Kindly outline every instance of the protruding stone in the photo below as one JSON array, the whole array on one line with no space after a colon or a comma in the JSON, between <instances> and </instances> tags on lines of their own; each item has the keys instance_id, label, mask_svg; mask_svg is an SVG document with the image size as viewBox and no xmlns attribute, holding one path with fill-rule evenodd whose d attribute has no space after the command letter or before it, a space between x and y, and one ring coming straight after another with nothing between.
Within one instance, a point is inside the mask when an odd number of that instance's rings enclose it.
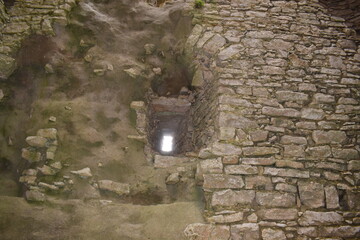
<instances>
[{"instance_id":1,"label":"protruding stone","mask_svg":"<svg viewBox=\"0 0 360 240\"><path fill-rule=\"evenodd\" d=\"M302 204L306 206L311 208L315 208L324 207L325 205L324 199L325 197L324 192L324 188L322 184L315 182L299 182L298 184L300 199Z\"/></svg>"},{"instance_id":2,"label":"protruding stone","mask_svg":"<svg viewBox=\"0 0 360 240\"><path fill-rule=\"evenodd\" d=\"M99 179L98 184L100 190L109 191L115 193L120 196L127 195L130 193L130 185L128 184L115 182L110 180L100 180Z\"/></svg>"},{"instance_id":3,"label":"protruding stone","mask_svg":"<svg viewBox=\"0 0 360 240\"><path fill-rule=\"evenodd\" d=\"M40 202L44 202L46 199L45 195L42 193L36 190L28 190L30 191L26 191L25 196L25 197L27 201Z\"/></svg>"},{"instance_id":4,"label":"protruding stone","mask_svg":"<svg viewBox=\"0 0 360 240\"><path fill-rule=\"evenodd\" d=\"M238 222L243 220L243 212L237 212L237 213L222 215L216 215L209 218L208 219L209 222L212 223L231 223Z\"/></svg>"},{"instance_id":5,"label":"protruding stone","mask_svg":"<svg viewBox=\"0 0 360 240\"><path fill-rule=\"evenodd\" d=\"M302 114L298 111L294 109L290 108L282 108L267 107L263 107L262 109L262 113L265 115L279 117L288 117L299 118L301 115Z\"/></svg>"},{"instance_id":6,"label":"protruding stone","mask_svg":"<svg viewBox=\"0 0 360 240\"><path fill-rule=\"evenodd\" d=\"M46 176L52 176L56 174L56 171L52 168L46 165L44 165L41 167L36 168L38 169L40 173Z\"/></svg>"},{"instance_id":7,"label":"protruding stone","mask_svg":"<svg viewBox=\"0 0 360 240\"><path fill-rule=\"evenodd\" d=\"M212 145L211 151L214 155L219 156L237 155L243 154L242 153L242 149L239 147L232 144L222 143L217 142Z\"/></svg>"},{"instance_id":8,"label":"protruding stone","mask_svg":"<svg viewBox=\"0 0 360 240\"><path fill-rule=\"evenodd\" d=\"M41 159L41 153L27 148L23 148L22 151L22 158L24 158L24 159L29 161L30 163L35 162L39 162Z\"/></svg>"},{"instance_id":9,"label":"protruding stone","mask_svg":"<svg viewBox=\"0 0 360 240\"><path fill-rule=\"evenodd\" d=\"M298 137L287 135L286 135L281 138L281 143L284 144L289 144L306 145L307 143L307 141L305 137Z\"/></svg>"},{"instance_id":10,"label":"protruding stone","mask_svg":"<svg viewBox=\"0 0 360 240\"><path fill-rule=\"evenodd\" d=\"M279 153L279 149L278 148L270 147L247 147L243 148L243 154L246 156L260 156L271 155Z\"/></svg>"},{"instance_id":11,"label":"protruding stone","mask_svg":"<svg viewBox=\"0 0 360 240\"><path fill-rule=\"evenodd\" d=\"M174 173L173 173L168 176L165 181L165 183L170 185L177 184L180 180L180 176L178 172Z\"/></svg>"},{"instance_id":12,"label":"protruding stone","mask_svg":"<svg viewBox=\"0 0 360 240\"><path fill-rule=\"evenodd\" d=\"M26 138L26 141L30 146L35 147L40 147L38 148L46 147L47 145L47 139L43 137L37 136L30 136Z\"/></svg>"},{"instance_id":13,"label":"protruding stone","mask_svg":"<svg viewBox=\"0 0 360 240\"><path fill-rule=\"evenodd\" d=\"M224 168L226 174L243 175L245 175L258 174L258 170L257 167L248 165L228 165L230 166L225 166L225 170Z\"/></svg>"},{"instance_id":14,"label":"protruding stone","mask_svg":"<svg viewBox=\"0 0 360 240\"><path fill-rule=\"evenodd\" d=\"M325 116L325 114L323 110L321 109L307 108L303 108L301 112L301 118L311 120L322 120Z\"/></svg>"}]
</instances>

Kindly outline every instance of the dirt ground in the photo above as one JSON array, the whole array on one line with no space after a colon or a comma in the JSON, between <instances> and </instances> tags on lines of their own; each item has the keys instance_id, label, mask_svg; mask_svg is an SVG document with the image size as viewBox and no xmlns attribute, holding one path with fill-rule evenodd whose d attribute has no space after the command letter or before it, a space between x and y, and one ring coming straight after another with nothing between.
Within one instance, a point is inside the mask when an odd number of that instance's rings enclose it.
<instances>
[{"instance_id":1,"label":"dirt ground","mask_svg":"<svg viewBox=\"0 0 360 240\"><path fill-rule=\"evenodd\" d=\"M166 185L167 170L154 169L145 158L142 143L127 139L128 135L135 134L135 113L128 107L133 100L143 100L151 85L160 96L166 93L176 94L186 82L189 72L182 59L182 46L191 29L191 17L183 15L183 3L168 4L158 9L143 2L126 0L120 1L110 0L106 1L84 1L74 11L68 26L55 26L56 37L33 36L25 42L18 56L19 69L3 86L10 89L4 102L0 107L0 158L2 162L0 177L0 239L171 239L178 239L187 224L202 221L201 193L193 185L178 188L175 195ZM48 203L43 205L29 204L21 198L24 190L16 183L20 172L29 165L21 157L21 148L26 146L25 137L36 133L37 129L53 127L58 130L59 146L55 157L65 166L60 174L71 176L74 181L71 191L52 195ZM101 195L89 182L71 175L70 171L82 169L89 166L93 175L93 181L106 179L129 184L137 194L129 199L118 199L113 196ZM144 44L154 44L155 48L152 54L145 54ZM135 69L136 77L125 73L125 69ZM101 198L113 201L111 205L101 205ZM155 75L152 68L161 68L162 75ZM56 122L48 121L51 116L56 117Z\"/></svg>"}]
</instances>

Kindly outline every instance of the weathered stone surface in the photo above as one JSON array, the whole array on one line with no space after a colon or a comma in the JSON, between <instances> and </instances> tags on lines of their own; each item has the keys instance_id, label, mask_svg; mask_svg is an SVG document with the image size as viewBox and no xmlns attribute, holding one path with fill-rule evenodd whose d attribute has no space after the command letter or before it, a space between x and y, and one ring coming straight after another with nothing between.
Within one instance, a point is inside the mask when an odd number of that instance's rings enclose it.
<instances>
[{"instance_id":1,"label":"weathered stone surface","mask_svg":"<svg viewBox=\"0 0 360 240\"><path fill-rule=\"evenodd\" d=\"M296 200L295 195L291 193L287 193L269 192L256 192L256 201L259 205L269 207L291 207L295 206Z\"/></svg>"},{"instance_id":2,"label":"weathered stone surface","mask_svg":"<svg viewBox=\"0 0 360 240\"><path fill-rule=\"evenodd\" d=\"M71 171L71 173L78 176L82 178L88 178L92 177L91 169L89 167L85 167L87 168L84 168L80 170L75 171Z\"/></svg>"},{"instance_id":3,"label":"weathered stone surface","mask_svg":"<svg viewBox=\"0 0 360 240\"><path fill-rule=\"evenodd\" d=\"M324 197L325 199L324 189L323 185L319 183L310 181L312 182L299 182L298 185L299 192L301 203L306 206L312 208L316 208L323 207L325 206Z\"/></svg>"},{"instance_id":4,"label":"weathered stone surface","mask_svg":"<svg viewBox=\"0 0 360 240\"><path fill-rule=\"evenodd\" d=\"M260 176L246 176L245 179L245 188L248 189L258 189L271 190L273 189L273 185L270 177Z\"/></svg>"},{"instance_id":5,"label":"weathered stone surface","mask_svg":"<svg viewBox=\"0 0 360 240\"><path fill-rule=\"evenodd\" d=\"M207 51L208 53L213 54L217 52L221 47L225 45L226 41L220 34L216 34L203 46L203 50Z\"/></svg>"},{"instance_id":6,"label":"weathered stone surface","mask_svg":"<svg viewBox=\"0 0 360 240\"><path fill-rule=\"evenodd\" d=\"M195 87L202 87L204 83L204 78L202 69L198 68L194 74L191 85Z\"/></svg>"},{"instance_id":7,"label":"weathered stone surface","mask_svg":"<svg viewBox=\"0 0 360 240\"><path fill-rule=\"evenodd\" d=\"M306 145L307 143L307 141L305 137L298 137L287 135L281 137L281 141L279 141L283 144L291 144Z\"/></svg>"},{"instance_id":8,"label":"weathered stone surface","mask_svg":"<svg viewBox=\"0 0 360 240\"><path fill-rule=\"evenodd\" d=\"M237 155L243 154L242 153L242 149L239 147L232 144L222 143L217 142L212 145L211 151L214 155L219 156Z\"/></svg>"},{"instance_id":9,"label":"weathered stone surface","mask_svg":"<svg viewBox=\"0 0 360 240\"><path fill-rule=\"evenodd\" d=\"M341 131L329 130L331 131L321 131L317 130L312 133L312 137L316 144L340 144L345 142L347 138L345 132Z\"/></svg>"},{"instance_id":10,"label":"weathered stone surface","mask_svg":"<svg viewBox=\"0 0 360 240\"><path fill-rule=\"evenodd\" d=\"M130 185L128 184L115 182L110 180L99 180L98 183L99 189L102 190L109 191L115 193L120 196L127 195L130 193Z\"/></svg>"},{"instance_id":11,"label":"weathered stone surface","mask_svg":"<svg viewBox=\"0 0 360 240\"><path fill-rule=\"evenodd\" d=\"M40 173L46 176L52 176L56 174L56 173L55 169L52 168L46 165L44 165L41 167L36 168L38 169Z\"/></svg>"},{"instance_id":12,"label":"weathered stone surface","mask_svg":"<svg viewBox=\"0 0 360 240\"><path fill-rule=\"evenodd\" d=\"M304 157L305 155L305 146L299 145L285 145L284 148L284 156L287 157Z\"/></svg>"},{"instance_id":13,"label":"weathered stone surface","mask_svg":"<svg viewBox=\"0 0 360 240\"><path fill-rule=\"evenodd\" d=\"M220 127L219 130L219 140L233 140L235 137L235 128L227 127Z\"/></svg>"},{"instance_id":14,"label":"weathered stone surface","mask_svg":"<svg viewBox=\"0 0 360 240\"><path fill-rule=\"evenodd\" d=\"M193 48L199 39L203 30L203 27L200 25L198 24L194 26L191 33L186 42L185 46L185 50L186 54L191 54L191 53L193 50Z\"/></svg>"},{"instance_id":15,"label":"weathered stone surface","mask_svg":"<svg viewBox=\"0 0 360 240\"><path fill-rule=\"evenodd\" d=\"M227 164L225 165L232 164L238 164L239 160L239 156L235 155L231 155L233 156L226 156L222 157L222 160L223 164Z\"/></svg>"},{"instance_id":16,"label":"weathered stone surface","mask_svg":"<svg viewBox=\"0 0 360 240\"><path fill-rule=\"evenodd\" d=\"M281 230L277 230L269 228L266 228L262 230L262 239L265 240L285 240L287 239L284 232Z\"/></svg>"},{"instance_id":17,"label":"weathered stone surface","mask_svg":"<svg viewBox=\"0 0 360 240\"><path fill-rule=\"evenodd\" d=\"M30 146L35 147L40 147L38 148L46 147L47 145L47 139L43 137L37 136L30 136L26 138L26 141Z\"/></svg>"},{"instance_id":18,"label":"weathered stone surface","mask_svg":"<svg viewBox=\"0 0 360 240\"><path fill-rule=\"evenodd\" d=\"M321 225L336 225L340 224L344 221L343 217L339 213L333 212L324 212L306 211L299 219L298 221L301 226Z\"/></svg>"},{"instance_id":19,"label":"weathered stone surface","mask_svg":"<svg viewBox=\"0 0 360 240\"><path fill-rule=\"evenodd\" d=\"M248 205L252 203L254 201L255 197L255 191L251 190L246 190L234 191L229 189L227 190L219 191L213 193L211 204L212 202L212 206L215 206L230 207L238 205Z\"/></svg>"},{"instance_id":20,"label":"weathered stone surface","mask_svg":"<svg viewBox=\"0 0 360 240\"><path fill-rule=\"evenodd\" d=\"M244 148L243 149L243 154L246 156L263 156L275 154L279 153L279 149L272 147L246 147Z\"/></svg>"},{"instance_id":21,"label":"weathered stone surface","mask_svg":"<svg viewBox=\"0 0 360 240\"><path fill-rule=\"evenodd\" d=\"M204 183L203 186L204 188L215 189L223 188L236 189L241 188L245 185L241 176L236 176L221 174L205 174L203 175L204 179Z\"/></svg>"},{"instance_id":22,"label":"weathered stone surface","mask_svg":"<svg viewBox=\"0 0 360 240\"><path fill-rule=\"evenodd\" d=\"M263 219L266 220L294 220L298 218L298 210L294 208L273 208L269 209L262 209L258 211L258 216Z\"/></svg>"},{"instance_id":23,"label":"weathered stone surface","mask_svg":"<svg viewBox=\"0 0 360 240\"><path fill-rule=\"evenodd\" d=\"M315 95L314 93L313 99L315 103L334 103L335 101L335 97L331 95L328 95L320 93L316 93Z\"/></svg>"},{"instance_id":24,"label":"weathered stone surface","mask_svg":"<svg viewBox=\"0 0 360 240\"><path fill-rule=\"evenodd\" d=\"M324 119L325 115L324 111L321 109L307 108L303 108L301 112L301 118L311 120L320 120Z\"/></svg>"},{"instance_id":25,"label":"weathered stone surface","mask_svg":"<svg viewBox=\"0 0 360 240\"><path fill-rule=\"evenodd\" d=\"M286 160L278 160L280 161L276 161L275 166L279 168L295 168L300 169L304 168L304 164L300 162L296 161Z\"/></svg>"},{"instance_id":26,"label":"weathered stone surface","mask_svg":"<svg viewBox=\"0 0 360 240\"><path fill-rule=\"evenodd\" d=\"M269 132L268 131L260 130L254 130L256 131L251 131L249 132L251 140L255 142L266 141L268 137Z\"/></svg>"},{"instance_id":27,"label":"weathered stone surface","mask_svg":"<svg viewBox=\"0 0 360 240\"><path fill-rule=\"evenodd\" d=\"M15 70L17 66L16 61L14 58L7 56L3 54L0 54L0 79L7 79Z\"/></svg>"},{"instance_id":28,"label":"weathered stone surface","mask_svg":"<svg viewBox=\"0 0 360 240\"><path fill-rule=\"evenodd\" d=\"M225 166L225 168L224 169L226 174L236 174L245 175L258 174L258 170L257 167L246 165L228 165L230 166Z\"/></svg>"},{"instance_id":29,"label":"weathered stone surface","mask_svg":"<svg viewBox=\"0 0 360 240\"><path fill-rule=\"evenodd\" d=\"M222 215L216 215L208 218L208 221L211 223L231 223L238 222L242 220L243 220L243 212L237 212L237 213Z\"/></svg>"},{"instance_id":30,"label":"weathered stone surface","mask_svg":"<svg viewBox=\"0 0 360 240\"><path fill-rule=\"evenodd\" d=\"M228 226L214 225L210 224L194 223L196 224L192 224L188 225L184 231L185 236L190 240L228 240L230 237L230 229Z\"/></svg>"},{"instance_id":31,"label":"weathered stone surface","mask_svg":"<svg viewBox=\"0 0 360 240\"><path fill-rule=\"evenodd\" d=\"M351 171L356 171L360 170L360 160L351 160L350 162L349 160L348 166L348 170Z\"/></svg>"},{"instance_id":32,"label":"weathered stone surface","mask_svg":"<svg viewBox=\"0 0 360 240\"><path fill-rule=\"evenodd\" d=\"M155 155L154 166L156 168L166 168L188 162L190 161L190 159L185 157L166 156L159 155Z\"/></svg>"},{"instance_id":33,"label":"weathered stone surface","mask_svg":"<svg viewBox=\"0 0 360 240\"><path fill-rule=\"evenodd\" d=\"M241 52L244 48L241 44L234 44L220 51L219 55L218 53L218 58L221 60L227 60L233 57Z\"/></svg>"},{"instance_id":34,"label":"weathered stone surface","mask_svg":"<svg viewBox=\"0 0 360 240\"><path fill-rule=\"evenodd\" d=\"M326 186L324 190L325 190L326 208L329 209L335 209L340 207L339 202L339 196L337 190L335 186Z\"/></svg>"},{"instance_id":35,"label":"weathered stone surface","mask_svg":"<svg viewBox=\"0 0 360 240\"><path fill-rule=\"evenodd\" d=\"M40 202L44 202L46 199L45 195L42 193L36 190L28 190L30 191L26 191L25 196L25 197L27 201Z\"/></svg>"},{"instance_id":36,"label":"weathered stone surface","mask_svg":"<svg viewBox=\"0 0 360 240\"><path fill-rule=\"evenodd\" d=\"M231 228L231 239L235 239L252 240L258 240L260 237L258 224L254 223L244 223L242 224L236 225L232 225Z\"/></svg>"},{"instance_id":37,"label":"weathered stone surface","mask_svg":"<svg viewBox=\"0 0 360 240\"><path fill-rule=\"evenodd\" d=\"M169 185L177 184L180 180L180 176L178 172L174 173L172 173L166 178L165 183Z\"/></svg>"},{"instance_id":38,"label":"weathered stone surface","mask_svg":"<svg viewBox=\"0 0 360 240\"><path fill-rule=\"evenodd\" d=\"M196 179L203 181L203 174L216 173L222 173L223 171L223 165L220 157L216 159L208 159L200 161L198 165L197 164L196 175Z\"/></svg>"},{"instance_id":39,"label":"weathered stone surface","mask_svg":"<svg viewBox=\"0 0 360 240\"><path fill-rule=\"evenodd\" d=\"M303 93L288 91L277 91L276 93L276 97L280 102L283 101L307 101L308 99L308 95Z\"/></svg>"},{"instance_id":40,"label":"weathered stone surface","mask_svg":"<svg viewBox=\"0 0 360 240\"><path fill-rule=\"evenodd\" d=\"M218 119L218 123L220 127L222 126L226 127L230 127L244 129L254 129L259 127L257 123L256 122L244 117L231 113L220 112Z\"/></svg>"},{"instance_id":41,"label":"weathered stone surface","mask_svg":"<svg viewBox=\"0 0 360 240\"><path fill-rule=\"evenodd\" d=\"M29 161L30 163L35 162L39 162L41 159L41 153L33 150L32 149L24 148L22 150L22 155L21 155L24 159Z\"/></svg>"},{"instance_id":42,"label":"weathered stone surface","mask_svg":"<svg viewBox=\"0 0 360 240\"><path fill-rule=\"evenodd\" d=\"M333 157L335 158L346 159L346 160L359 159L359 154L357 150L355 149L348 149L332 148Z\"/></svg>"},{"instance_id":43,"label":"weathered stone surface","mask_svg":"<svg viewBox=\"0 0 360 240\"><path fill-rule=\"evenodd\" d=\"M57 129L53 128L49 128L45 129L39 129L37 132L37 136L44 137L42 138L47 138L52 140L56 140L57 138Z\"/></svg>"},{"instance_id":44,"label":"weathered stone surface","mask_svg":"<svg viewBox=\"0 0 360 240\"><path fill-rule=\"evenodd\" d=\"M306 149L306 153L310 155L312 158L317 159L324 159L330 157L332 154L330 146L318 146L316 147L311 147Z\"/></svg>"},{"instance_id":45,"label":"weathered stone surface","mask_svg":"<svg viewBox=\"0 0 360 240\"><path fill-rule=\"evenodd\" d=\"M265 167L264 172L265 175L277 176L282 177L286 177L305 178L309 178L310 176L308 171L303 171L292 169L273 168L269 167Z\"/></svg>"},{"instance_id":46,"label":"weathered stone surface","mask_svg":"<svg viewBox=\"0 0 360 240\"><path fill-rule=\"evenodd\" d=\"M281 108L267 107L263 107L262 109L262 113L265 115L279 117L288 117L299 118L301 115L302 114L298 111L294 109L290 108L285 108L279 109Z\"/></svg>"},{"instance_id":47,"label":"weathered stone surface","mask_svg":"<svg viewBox=\"0 0 360 240\"><path fill-rule=\"evenodd\" d=\"M338 227L326 227L322 228L322 230L319 235L323 237L331 237L352 238L350 237L356 238L360 237L360 226L342 226Z\"/></svg>"},{"instance_id":48,"label":"weathered stone surface","mask_svg":"<svg viewBox=\"0 0 360 240\"><path fill-rule=\"evenodd\" d=\"M284 183L278 183L277 185L276 183L275 190L282 191L286 192L297 193L297 188L296 186Z\"/></svg>"},{"instance_id":49,"label":"weathered stone surface","mask_svg":"<svg viewBox=\"0 0 360 240\"><path fill-rule=\"evenodd\" d=\"M273 165L276 161L274 157L270 157L266 158L262 157L263 158L241 158L241 162L242 164L257 165Z\"/></svg>"}]
</instances>

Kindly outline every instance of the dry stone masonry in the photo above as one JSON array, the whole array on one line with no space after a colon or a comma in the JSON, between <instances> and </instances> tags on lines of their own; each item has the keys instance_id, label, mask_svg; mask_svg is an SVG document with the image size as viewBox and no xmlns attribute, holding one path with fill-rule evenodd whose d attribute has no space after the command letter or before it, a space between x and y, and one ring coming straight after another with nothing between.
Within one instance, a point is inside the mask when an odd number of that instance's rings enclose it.
<instances>
[{"instance_id":1,"label":"dry stone masonry","mask_svg":"<svg viewBox=\"0 0 360 240\"><path fill-rule=\"evenodd\" d=\"M316 239L360 239L360 196L359 117L360 54L359 39L345 23L344 19L334 16L317 0L282 1L268 0L217 0L206 4L205 8L195 13L194 28L186 43L186 53L196 61L197 67L192 86L201 89L194 107L195 142L201 147L199 154L200 161L197 168L197 180L204 190L206 202L205 214L208 224L190 224L184 232L189 239L244 240L262 239L266 240L293 239L301 240Z\"/></svg>"},{"instance_id":2,"label":"dry stone masonry","mask_svg":"<svg viewBox=\"0 0 360 240\"><path fill-rule=\"evenodd\" d=\"M16 68L16 62L14 58L22 43L26 38L32 34L49 35L54 35L53 23L63 24L67 24L67 16L69 12L76 4L78 0L16 0L13 6L6 9L3 0L1 0L0 3L0 79L5 79L9 77Z\"/></svg>"}]
</instances>

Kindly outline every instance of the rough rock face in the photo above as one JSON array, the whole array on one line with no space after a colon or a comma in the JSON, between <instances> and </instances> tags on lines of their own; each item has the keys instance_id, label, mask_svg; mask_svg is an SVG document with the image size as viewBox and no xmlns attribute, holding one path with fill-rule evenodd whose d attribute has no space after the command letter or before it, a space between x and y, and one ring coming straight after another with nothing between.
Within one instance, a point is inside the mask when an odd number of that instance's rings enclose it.
<instances>
[{"instance_id":1,"label":"rough rock face","mask_svg":"<svg viewBox=\"0 0 360 240\"><path fill-rule=\"evenodd\" d=\"M343 19L332 16L317 0L289 1L258 0L250 1L221 1L212 1L195 15L193 32L187 40L185 52L191 57L198 59L196 77L207 75L210 70L212 78L203 78L196 82L196 87L202 90L194 107L195 140L200 148L197 178L203 181L209 222L216 222L222 226L230 226L231 239L277 239L354 238L358 237L360 200L355 198L359 195L359 142L359 120L360 52L359 41L347 27ZM233 214L242 212L242 218L225 218L226 214ZM207 228L202 225L196 232Z\"/></svg>"}]
</instances>

